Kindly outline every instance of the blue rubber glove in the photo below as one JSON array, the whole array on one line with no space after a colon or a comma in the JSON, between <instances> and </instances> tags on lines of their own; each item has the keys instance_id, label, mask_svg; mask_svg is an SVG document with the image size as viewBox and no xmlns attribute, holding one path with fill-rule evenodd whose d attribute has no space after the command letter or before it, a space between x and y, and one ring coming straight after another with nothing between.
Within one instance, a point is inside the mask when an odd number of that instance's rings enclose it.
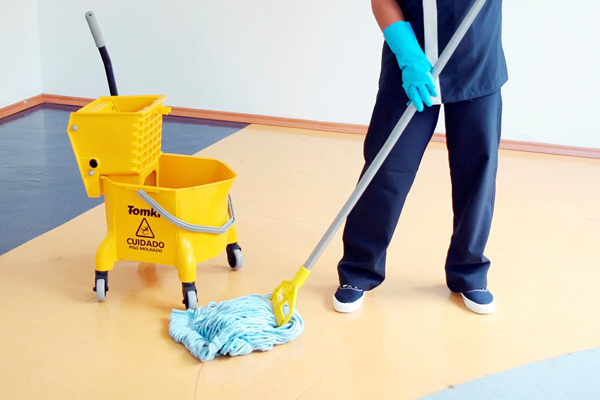
<instances>
[{"instance_id":1,"label":"blue rubber glove","mask_svg":"<svg viewBox=\"0 0 600 400\"><path fill-rule=\"evenodd\" d=\"M431 98L437 96L436 86L431 73L432 67L425 55L418 42L415 34L409 22L403 21L399 21L392 24L385 29L383 33L387 44L396 56L399 65L402 72L403 87L408 97L414 104L418 111L423 111L424 105L431 106L432 102Z\"/></svg>"}]
</instances>

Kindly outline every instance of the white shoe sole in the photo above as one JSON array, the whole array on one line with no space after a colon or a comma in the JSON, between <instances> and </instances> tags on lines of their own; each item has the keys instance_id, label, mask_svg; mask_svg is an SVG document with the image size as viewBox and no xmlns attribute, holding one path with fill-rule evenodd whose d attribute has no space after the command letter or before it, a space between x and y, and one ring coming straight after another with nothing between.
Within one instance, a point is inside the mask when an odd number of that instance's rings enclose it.
<instances>
[{"instance_id":1,"label":"white shoe sole","mask_svg":"<svg viewBox=\"0 0 600 400\"><path fill-rule=\"evenodd\" d=\"M494 297L491 303L487 304L479 304L474 302L470 300L461 293L465 306L470 310L475 313L480 314L490 314L494 312L496 308L496 298Z\"/></svg>"},{"instance_id":2,"label":"white shoe sole","mask_svg":"<svg viewBox=\"0 0 600 400\"><path fill-rule=\"evenodd\" d=\"M335 311L342 313L351 313L357 311L361 307L365 297L365 293L363 292L362 296L354 302L350 303L346 303L340 302L336 299L335 295L333 295L333 307Z\"/></svg>"}]
</instances>

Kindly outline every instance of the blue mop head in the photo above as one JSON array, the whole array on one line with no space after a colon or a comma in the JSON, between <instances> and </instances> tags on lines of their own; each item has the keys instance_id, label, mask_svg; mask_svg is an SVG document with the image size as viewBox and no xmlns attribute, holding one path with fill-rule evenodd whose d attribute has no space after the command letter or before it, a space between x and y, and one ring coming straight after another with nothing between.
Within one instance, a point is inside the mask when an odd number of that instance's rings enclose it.
<instances>
[{"instance_id":1,"label":"blue mop head","mask_svg":"<svg viewBox=\"0 0 600 400\"><path fill-rule=\"evenodd\" d=\"M303 320L296 311L288 323L279 328L269 300L270 295L265 296L257 295L249 295L243 297L218 303L212 302L204 307L200 307L196 310L173 310L170 317L169 332L175 341L183 343L194 356L204 362L221 355L235 356L248 354L255 350L268 351L275 345L287 343L300 335L303 330Z\"/></svg>"}]
</instances>

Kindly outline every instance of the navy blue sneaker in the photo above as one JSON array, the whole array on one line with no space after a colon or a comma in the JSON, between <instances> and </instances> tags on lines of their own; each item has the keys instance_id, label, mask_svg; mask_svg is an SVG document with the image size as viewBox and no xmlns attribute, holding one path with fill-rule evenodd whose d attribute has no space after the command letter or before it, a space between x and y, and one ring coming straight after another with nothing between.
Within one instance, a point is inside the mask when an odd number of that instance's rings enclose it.
<instances>
[{"instance_id":1,"label":"navy blue sneaker","mask_svg":"<svg viewBox=\"0 0 600 400\"><path fill-rule=\"evenodd\" d=\"M461 295L466 306L470 310L476 313L481 314L489 314L495 311L496 307L496 301L492 293L486 288L481 288L463 292L462 291Z\"/></svg>"},{"instance_id":2,"label":"navy blue sneaker","mask_svg":"<svg viewBox=\"0 0 600 400\"><path fill-rule=\"evenodd\" d=\"M351 313L359 309L363 303L365 291L355 286L343 284L339 286L337 290L333 296L333 308L337 311L341 313Z\"/></svg>"}]
</instances>

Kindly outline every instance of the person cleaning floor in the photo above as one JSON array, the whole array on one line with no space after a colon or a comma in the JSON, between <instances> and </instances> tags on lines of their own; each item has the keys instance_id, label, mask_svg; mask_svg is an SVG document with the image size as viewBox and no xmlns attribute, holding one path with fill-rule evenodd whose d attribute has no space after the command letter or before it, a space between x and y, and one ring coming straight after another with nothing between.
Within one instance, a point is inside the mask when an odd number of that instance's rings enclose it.
<instances>
[{"instance_id":1,"label":"person cleaning floor","mask_svg":"<svg viewBox=\"0 0 600 400\"><path fill-rule=\"evenodd\" d=\"M467 308L475 313L488 314L495 310L497 301L488 289L487 275L491 263L484 253L491 226L494 204L502 110L501 87L509 79L501 41L502 0L491 0L486 3L436 83L431 74L432 66L469 9L473 0L372 0L372 10L385 38L378 94L364 145L365 172L411 101L418 111L347 219L343 235L344 253L338 265L340 285L333 296L333 308L345 314L361 308L366 292L378 287L385 280L386 252L424 152L437 124L441 104L444 104L446 133L452 188L452 201L454 216L453 231L445 265L447 287L453 292L460 293Z\"/></svg>"}]
</instances>

